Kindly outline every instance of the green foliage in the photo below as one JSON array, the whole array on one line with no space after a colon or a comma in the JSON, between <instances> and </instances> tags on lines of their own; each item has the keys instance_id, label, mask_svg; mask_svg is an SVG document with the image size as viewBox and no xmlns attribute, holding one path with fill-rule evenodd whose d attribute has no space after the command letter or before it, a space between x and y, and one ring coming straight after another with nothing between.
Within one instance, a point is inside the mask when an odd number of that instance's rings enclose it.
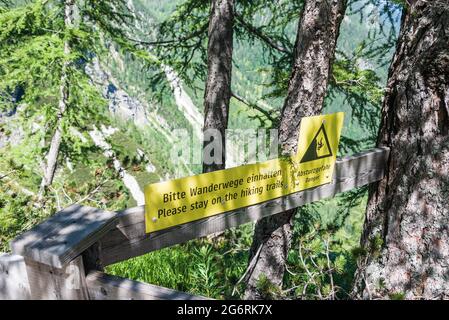
<instances>
[{"instance_id":1,"label":"green foliage","mask_svg":"<svg viewBox=\"0 0 449 320\"><path fill-rule=\"evenodd\" d=\"M352 282L352 277L355 271L357 257L353 252L353 248L358 248L359 238L361 233L363 212L366 204L366 190L362 188L341 195L334 199L311 204L301 208L295 218L293 244L288 256L288 261L284 282L286 288L282 293L284 297L296 299L343 299L348 298ZM346 204L341 206L340 202Z\"/></svg>"},{"instance_id":2,"label":"green foliage","mask_svg":"<svg viewBox=\"0 0 449 320\"><path fill-rule=\"evenodd\" d=\"M225 237L212 243L206 240L195 240L186 244L160 250L107 267L107 272L116 275L167 287L186 292L221 299L237 298L244 288L239 284L234 292L234 288L246 268L249 247L251 239L247 227L227 231Z\"/></svg>"},{"instance_id":3,"label":"green foliage","mask_svg":"<svg viewBox=\"0 0 449 320\"><path fill-rule=\"evenodd\" d=\"M403 293L397 292L399 293L393 293L389 295L389 298L392 300L404 300L405 298L405 294Z\"/></svg>"},{"instance_id":4,"label":"green foliage","mask_svg":"<svg viewBox=\"0 0 449 320\"><path fill-rule=\"evenodd\" d=\"M335 84L339 86L339 89L357 96L361 99L365 99L366 102L374 105L379 105L383 96L383 92L379 85L380 80L376 73L369 69L362 69L358 67L353 59L344 58L335 62L334 67L334 73L333 73ZM364 116L357 116L361 118ZM356 86L352 85L356 83Z\"/></svg>"},{"instance_id":5,"label":"green foliage","mask_svg":"<svg viewBox=\"0 0 449 320\"><path fill-rule=\"evenodd\" d=\"M83 63L89 61L89 53L94 50L99 39L98 33L89 25L81 23L76 28L69 28L65 26L63 18L63 9L58 3L51 5L49 1L34 1L25 5L9 9L0 15L0 75L2 79L0 90L4 102L12 101L8 93L20 87L24 94L20 102L26 107L21 117L24 122L31 121L35 123L41 123L44 129L39 132L45 142L53 133L57 119L61 80L64 63L69 62L68 68L64 71L67 75L67 82L70 91L67 111L63 118L64 138L63 149L66 157L75 154L81 157L81 142L69 134L69 127L84 128L88 122L104 120L105 101L91 84L83 69ZM71 49L67 56L64 52L65 43L70 43ZM43 147L40 151L42 155L46 152L47 148ZM11 103L5 103L2 108L9 108Z\"/></svg>"},{"instance_id":6,"label":"green foliage","mask_svg":"<svg viewBox=\"0 0 449 320\"><path fill-rule=\"evenodd\" d=\"M122 0L103 1L99 0L87 0L85 1L78 1L79 9L79 14L87 20L92 22L92 24L87 26L93 31L93 27L97 28L113 40L122 41L126 38L126 28L123 27L132 23L132 16L126 1Z\"/></svg>"},{"instance_id":7,"label":"green foliage","mask_svg":"<svg viewBox=\"0 0 449 320\"><path fill-rule=\"evenodd\" d=\"M197 261L196 267L192 271L192 277L194 282L198 284L197 290L200 292L204 292L206 296L215 296L221 293L219 288L220 280L216 276L219 272L219 267L217 261L218 255L214 254L215 249L211 246L201 246L193 249L194 251L193 255Z\"/></svg>"},{"instance_id":8,"label":"green foliage","mask_svg":"<svg viewBox=\"0 0 449 320\"><path fill-rule=\"evenodd\" d=\"M88 165L78 163L71 171L61 172L51 187L44 207L36 206L39 183L41 178L39 164L27 153L22 158L19 153L31 148L29 144L32 140L25 139L21 144L13 148L9 146L6 150L0 149L0 251L9 251L8 242L19 234L29 229L57 211L74 203L79 203L109 210L119 210L125 208L129 198L128 192L118 177L117 173L107 159L91 151L87 156L90 160Z\"/></svg>"},{"instance_id":9,"label":"green foliage","mask_svg":"<svg viewBox=\"0 0 449 320\"><path fill-rule=\"evenodd\" d=\"M157 41L157 55L164 58L172 68L176 70L186 83L195 83L196 79L204 80L206 75L207 67L207 32L209 17L209 1L201 0L189 0L181 3L170 17L170 18L160 24Z\"/></svg>"},{"instance_id":10,"label":"green foliage","mask_svg":"<svg viewBox=\"0 0 449 320\"><path fill-rule=\"evenodd\" d=\"M256 288L262 299L267 300L273 300L281 296L281 293L279 287L273 284L268 278L265 274L262 274L257 281L256 286Z\"/></svg>"},{"instance_id":11,"label":"green foliage","mask_svg":"<svg viewBox=\"0 0 449 320\"><path fill-rule=\"evenodd\" d=\"M7 9L0 13L0 75L1 79L0 88L2 109L11 108L11 92L20 87L25 92L20 102L27 107L24 116L28 119L34 117L34 121L46 124L42 133L47 141L53 134L58 114L61 80L63 73L68 75L67 85L69 94L68 106L63 118L64 140L62 148L64 157L83 156L81 145L76 136L70 135L70 128L75 127L83 131L92 124L107 123L105 115L106 102L83 69L94 57L103 55L111 42L119 43L121 48L147 61L153 61L149 54L133 47L126 37L127 30L123 25L129 25L131 16L125 0L102 1L93 0L85 1L75 1L78 17L73 28L64 24L64 6L58 1L47 1L37 0ZM70 44L70 52L68 55L63 51L66 44ZM65 62L70 64L63 68ZM47 152L45 147L42 154Z\"/></svg>"},{"instance_id":12,"label":"green foliage","mask_svg":"<svg viewBox=\"0 0 449 320\"><path fill-rule=\"evenodd\" d=\"M54 212L55 208L53 207L47 207L45 211L38 210L34 210L33 205L33 197L28 194L24 194L21 187L16 184L13 179L15 172L9 172L7 177L0 174L0 252L5 252L9 251L9 241L16 236L32 227Z\"/></svg>"},{"instance_id":13,"label":"green foliage","mask_svg":"<svg viewBox=\"0 0 449 320\"><path fill-rule=\"evenodd\" d=\"M333 75L326 104L326 111L341 110L346 111L357 130L345 130L341 146L343 152L356 152L374 145L379 124L380 106L386 74L384 67L390 60L397 36L401 7L394 3L371 0L369 1L350 1L347 13L348 17L354 16L346 27L344 21L338 44L338 54L333 67ZM298 22L304 1L241 1L236 3L235 14L235 37L233 57L233 91L246 99L245 114L249 120L246 124L251 127L253 119L260 125L268 127L277 127L282 104L287 92L291 69ZM180 3L171 15L158 25L157 36L150 39L146 44L154 45L155 54L175 69L186 84L201 93L206 71L207 28L209 8L209 2L201 0L187 0ZM151 79L152 86L167 88L164 75L156 72ZM272 113L274 119L268 120L263 112L257 111L262 105L266 112ZM232 99L231 116L234 109L241 109L241 104ZM366 16L371 17L369 26L365 22ZM243 117L238 113L234 113L238 118ZM233 125L233 116L229 123ZM357 17L361 21L356 23ZM251 52L250 59L247 52Z\"/></svg>"},{"instance_id":14,"label":"green foliage","mask_svg":"<svg viewBox=\"0 0 449 320\"><path fill-rule=\"evenodd\" d=\"M45 206L37 206L37 192L42 178L40 164L38 160L41 156L41 136L38 128L33 122L20 114L27 110L19 108L16 115L25 118L21 124L33 128L28 135L26 135L14 145L10 144L0 149L0 229L0 251L9 251L8 242L14 237L30 228L57 211L74 203L79 203L109 210L120 210L127 207L129 200L129 195L118 174L110 160L101 155L97 149L89 144L85 144L78 138L80 146L74 140L70 140L72 156L71 156L72 165L59 171L47 195ZM1 124L4 131L9 130L14 135L19 135L22 127L13 121ZM73 156L74 151L81 147L82 158ZM67 135L68 140L72 135Z\"/></svg>"}]
</instances>

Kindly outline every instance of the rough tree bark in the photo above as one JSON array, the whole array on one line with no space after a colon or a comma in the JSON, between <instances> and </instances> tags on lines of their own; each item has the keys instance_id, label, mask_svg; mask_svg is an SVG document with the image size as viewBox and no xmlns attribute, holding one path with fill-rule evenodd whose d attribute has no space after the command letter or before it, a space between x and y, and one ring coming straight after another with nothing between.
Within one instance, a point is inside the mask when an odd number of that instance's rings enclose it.
<instances>
[{"instance_id":1,"label":"rough tree bark","mask_svg":"<svg viewBox=\"0 0 449 320\"><path fill-rule=\"evenodd\" d=\"M346 8L346 0L306 0L298 27L295 54L287 97L282 110L279 139L283 155L296 153L299 128L300 122L302 117L320 114L326 93L341 22ZM250 255L249 263L245 281L247 285L244 297L246 299L263 299L265 295L257 290L257 284L262 274L274 285L281 288L287 255L290 248L292 231L291 220L297 210L291 210L280 214L262 219L256 225Z\"/></svg>"},{"instance_id":2,"label":"rough tree bark","mask_svg":"<svg viewBox=\"0 0 449 320\"><path fill-rule=\"evenodd\" d=\"M209 172L225 168L225 133L228 123L229 106L231 95L231 82L233 39L234 5L234 0L213 0L210 15L208 37L208 70L204 102L205 115L203 131L210 129L217 129L221 134L221 144L222 148L221 163L203 164L203 172ZM204 147L209 143L205 140Z\"/></svg>"},{"instance_id":3,"label":"rough tree bark","mask_svg":"<svg viewBox=\"0 0 449 320\"><path fill-rule=\"evenodd\" d=\"M57 118L56 129L52 138L49 151L47 155L47 162L44 171L44 176L42 180L39 194L41 198L48 187L52 184L56 170L58 157L62 138L62 121L68 106L69 94L69 81L67 72L70 62L67 60L63 62L61 74L61 79L59 91L60 93ZM74 25L74 18L75 0L66 0L64 4L64 20L66 28L72 28ZM66 58L70 55L71 49L69 41L67 39L64 44L64 54Z\"/></svg>"},{"instance_id":4,"label":"rough tree bark","mask_svg":"<svg viewBox=\"0 0 449 320\"><path fill-rule=\"evenodd\" d=\"M410 1L402 19L402 26L395 56L390 67L389 79L382 112L382 122L377 145L390 147L391 151L385 178L371 187L361 243L364 253L359 260L359 267L355 276L354 297L369 299L401 297L409 299L420 299L449 298L449 88L449 1Z\"/></svg>"}]
</instances>

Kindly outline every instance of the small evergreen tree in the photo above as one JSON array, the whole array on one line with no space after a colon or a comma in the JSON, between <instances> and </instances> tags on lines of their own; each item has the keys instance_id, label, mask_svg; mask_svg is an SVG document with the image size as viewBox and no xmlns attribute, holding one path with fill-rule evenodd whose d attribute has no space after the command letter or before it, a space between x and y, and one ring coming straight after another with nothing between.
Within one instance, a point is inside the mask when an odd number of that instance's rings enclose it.
<instances>
[{"instance_id":1,"label":"small evergreen tree","mask_svg":"<svg viewBox=\"0 0 449 320\"><path fill-rule=\"evenodd\" d=\"M2 2L0 12L0 94L2 109L11 108L13 103L17 103L11 94L19 88L24 93L19 102L25 107L21 111L23 128L39 126L40 130L26 130L28 134L39 135L41 143L33 148L37 159L45 155L46 161L40 164L43 170L40 195L52 184L58 162L63 152L66 158L82 154L83 139L73 134L71 128L78 128L81 133L88 123L94 123L103 117L105 109L105 101L93 85L85 71L85 66L95 57L103 54L111 42L119 43L124 47L130 48L126 39L124 24L129 20L128 9L124 0L103 1L89 0L38 0L19 5L13 3Z\"/></svg>"}]
</instances>

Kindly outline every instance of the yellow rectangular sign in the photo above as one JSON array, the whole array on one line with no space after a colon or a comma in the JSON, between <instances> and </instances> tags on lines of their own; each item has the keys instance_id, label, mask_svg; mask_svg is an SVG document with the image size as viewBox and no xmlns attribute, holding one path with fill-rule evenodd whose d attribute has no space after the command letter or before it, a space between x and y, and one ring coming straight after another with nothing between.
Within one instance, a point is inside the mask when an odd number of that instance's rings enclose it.
<instances>
[{"instance_id":1,"label":"yellow rectangular sign","mask_svg":"<svg viewBox=\"0 0 449 320\"><path fill-rule=\"evenodd\" d=\"M149 185L145 186L145 211L146 233L152 232L256 204L331 182L336 159L341 130L343 125L344 113L338 113L302 118L300 127L297 154L289 157L275 159L259 163L246 165Z\"/></svg>"}]
</instances>

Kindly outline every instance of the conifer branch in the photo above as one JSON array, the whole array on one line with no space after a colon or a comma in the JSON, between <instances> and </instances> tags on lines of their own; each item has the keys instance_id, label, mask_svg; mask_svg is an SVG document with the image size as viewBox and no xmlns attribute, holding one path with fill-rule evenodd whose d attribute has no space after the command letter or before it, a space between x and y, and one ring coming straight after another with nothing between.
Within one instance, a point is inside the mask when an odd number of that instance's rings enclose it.
<instances>
[{"instance_id":1,"label":"conifer branch","mask_svg":"<svg viewBox=\"0 0 449 320\"><path fill-rule=\"evenodd\" d=\"M245 21L242 16L238 13L235 13L235 17L238 22L249 32L254 35L261 40L274 49L283 53L292 54L290 50L279 43L276 40L272 39L261 31L260 28L258 28Z\"/></svg>"}]
</instances>

